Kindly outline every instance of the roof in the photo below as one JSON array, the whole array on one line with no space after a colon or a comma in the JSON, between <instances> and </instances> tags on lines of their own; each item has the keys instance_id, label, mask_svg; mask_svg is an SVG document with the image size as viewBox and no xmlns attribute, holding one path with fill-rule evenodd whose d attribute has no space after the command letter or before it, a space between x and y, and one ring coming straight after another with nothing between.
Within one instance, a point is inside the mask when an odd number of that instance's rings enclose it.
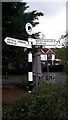
<instances>
[{"instance_id":1,"label":"roof","mask_svg":"<svg viewBox=\"0 0 68 120\"><path fill-rule=\"evenodd\" d=\"M41 51L41 54L52 54L57 55L50 49L46 48L43 48L39 51Z\"/></svg>"}]
</instances>

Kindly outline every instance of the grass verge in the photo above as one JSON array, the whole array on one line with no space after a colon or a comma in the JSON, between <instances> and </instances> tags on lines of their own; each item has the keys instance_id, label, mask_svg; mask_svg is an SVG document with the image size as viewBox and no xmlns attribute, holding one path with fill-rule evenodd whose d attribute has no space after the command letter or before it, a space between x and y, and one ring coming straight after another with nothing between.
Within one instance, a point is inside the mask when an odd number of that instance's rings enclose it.
<instances>
[{"instance_id":1,"label":"grass verge","mask_svg":"<svg viewBox=\"0 0 68 120\"><path fill-rule=\"evenodd\" d=\"M39 89L37 94L35 86L31 94L27 93L27 94L24 98L19 101L18 100L14 102L11 104L4 103L3 106L3 110L2 114L3 112L2 119L5 120L15 120L13 119L18 120L48 120L46 119L51 120L66 120L68 119L66 113L66 85L64 84L51 83L47 83L44 81L40 81L39 84Z\"/></svg>"}]
</instances>

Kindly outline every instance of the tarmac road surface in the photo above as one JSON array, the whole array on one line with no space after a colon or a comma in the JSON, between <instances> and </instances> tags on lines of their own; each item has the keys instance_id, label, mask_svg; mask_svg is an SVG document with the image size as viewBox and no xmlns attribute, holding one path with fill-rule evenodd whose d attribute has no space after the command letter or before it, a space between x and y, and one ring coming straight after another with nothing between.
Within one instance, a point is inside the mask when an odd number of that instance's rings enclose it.
<instances>
[{"instance_id":1,"label":"tarmac road surface","mask_svg":"<svg viewBox=\"0 0 68 120\"><path fill-rule=\"evenodd\" d=\"M19 78L17 79L13 78L7 79L9 78L4 78L1 80L0 78L0 84L2 81L2 86L5 85L14 85L12 84L16 85L14 84L18 85L22 84L22 80ZM66 73L60 72L49 72L49 74L55 74L55 81L58 83L65 83L67 79L68 75L64 74ZM47 72L44 72L43 75L44 80L45 78L45 77L47 74Z\"/></svg>"},{"instance_id":2,"label":"tarmac road surface","mask_svg":"<svg viewBox=\"0 0 68 120\"><path fill-rule=\"evenodd\" d=\"M67 79L68 75L64 74L66 73L60 72L49 72L49 74L54 74L55 76L55 81L58 83L65 83ZM47 72L46 72L44 74L43 72L44 79L47 74Z\"/></svg>"}]
</instances>

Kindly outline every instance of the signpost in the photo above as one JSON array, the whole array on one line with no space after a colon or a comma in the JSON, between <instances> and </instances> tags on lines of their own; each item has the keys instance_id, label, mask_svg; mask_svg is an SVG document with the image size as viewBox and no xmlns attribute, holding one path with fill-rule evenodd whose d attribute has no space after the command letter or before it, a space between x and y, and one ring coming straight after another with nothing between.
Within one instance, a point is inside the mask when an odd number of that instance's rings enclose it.
<instances>
[{"instance_id":1,"label":"signpost","mask_svg":"<svg viewBox=\"0 0 68 120\"><path fill-rule=\"evenodd\" d=\"M55 46L55 40L53 39L38 39L28 38L28 41L21 40L9 37L6 37L4 40L6 43L7 44L9 45L23 47L28 48L28 82L29 92L33 91L32 90L33 82L33 78L32 65L32 45L35 45L40 46L40 45L48 47L49 46ZM33 33L32 26L30 23L27 23L25 27L26 29L26 31L30 37ZM37 88L36 88L38 91L38 83L36 80L36 84ZM36 70L36 74L38 72L37 69L38 71L38 67ZM37 79L37 76L36 77Z\"/></svg>"}]
</instances>

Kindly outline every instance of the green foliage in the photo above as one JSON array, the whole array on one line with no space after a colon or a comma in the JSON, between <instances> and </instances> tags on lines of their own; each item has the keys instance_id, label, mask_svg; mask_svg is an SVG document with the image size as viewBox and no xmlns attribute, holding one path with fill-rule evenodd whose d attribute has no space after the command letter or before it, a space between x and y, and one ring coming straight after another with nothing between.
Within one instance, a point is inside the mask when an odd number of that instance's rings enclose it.
<instances>
[{"instance_id":1,"label":"green foliage","mask_svg":"<svg viewBox=\"0 0 68 120\"><path fill-rule=\"evenodd\" d=\"M66 48L62 48L58 49L60 48L54 49L54 51L55 53L60 56L60 57L63 61L64 66L64 70L67 74L68 72L68 45Z\"/></svg>"},{"instance_id":2,"label":"green foliage","mask_svg":"<svg viewBox=\"0 0 68 120\"><path fill-rule=\"evenodd\" d=\"M59 56L62 60L66 60L66 48L57 48L53 50L55 51L54 52L58 55L59 55Z\"/></svg>"},{"instance_id":3,"label":"green foliage","mask_svg":"<svg viewBox=\"0 0 68 120\"><path fill-rule=\"evenodd\" d=\"M66 48L66 59L68 62L68 45Z\"/></svg>"},{"instance_id":4,"label":"green foliage","mask_svg":"<svg viewBox=\"0 0 68 120\"><path fill-rule=\"evenodd\" d=\"M7 112L4 107L8 105L4 105L3 109L3 120L13 120L11 119L20 120L18 119L23 120L48 120L46 119L51 120L65 120L67 119L66 112L66 86L63 84L47 84L44 82L40 82L39 85L39 93L37 94L34 89L33 93L27 95L23 100L16 102L12 105L12 107L11 111L10 111Z\"/></svg>"}]
</instances>

